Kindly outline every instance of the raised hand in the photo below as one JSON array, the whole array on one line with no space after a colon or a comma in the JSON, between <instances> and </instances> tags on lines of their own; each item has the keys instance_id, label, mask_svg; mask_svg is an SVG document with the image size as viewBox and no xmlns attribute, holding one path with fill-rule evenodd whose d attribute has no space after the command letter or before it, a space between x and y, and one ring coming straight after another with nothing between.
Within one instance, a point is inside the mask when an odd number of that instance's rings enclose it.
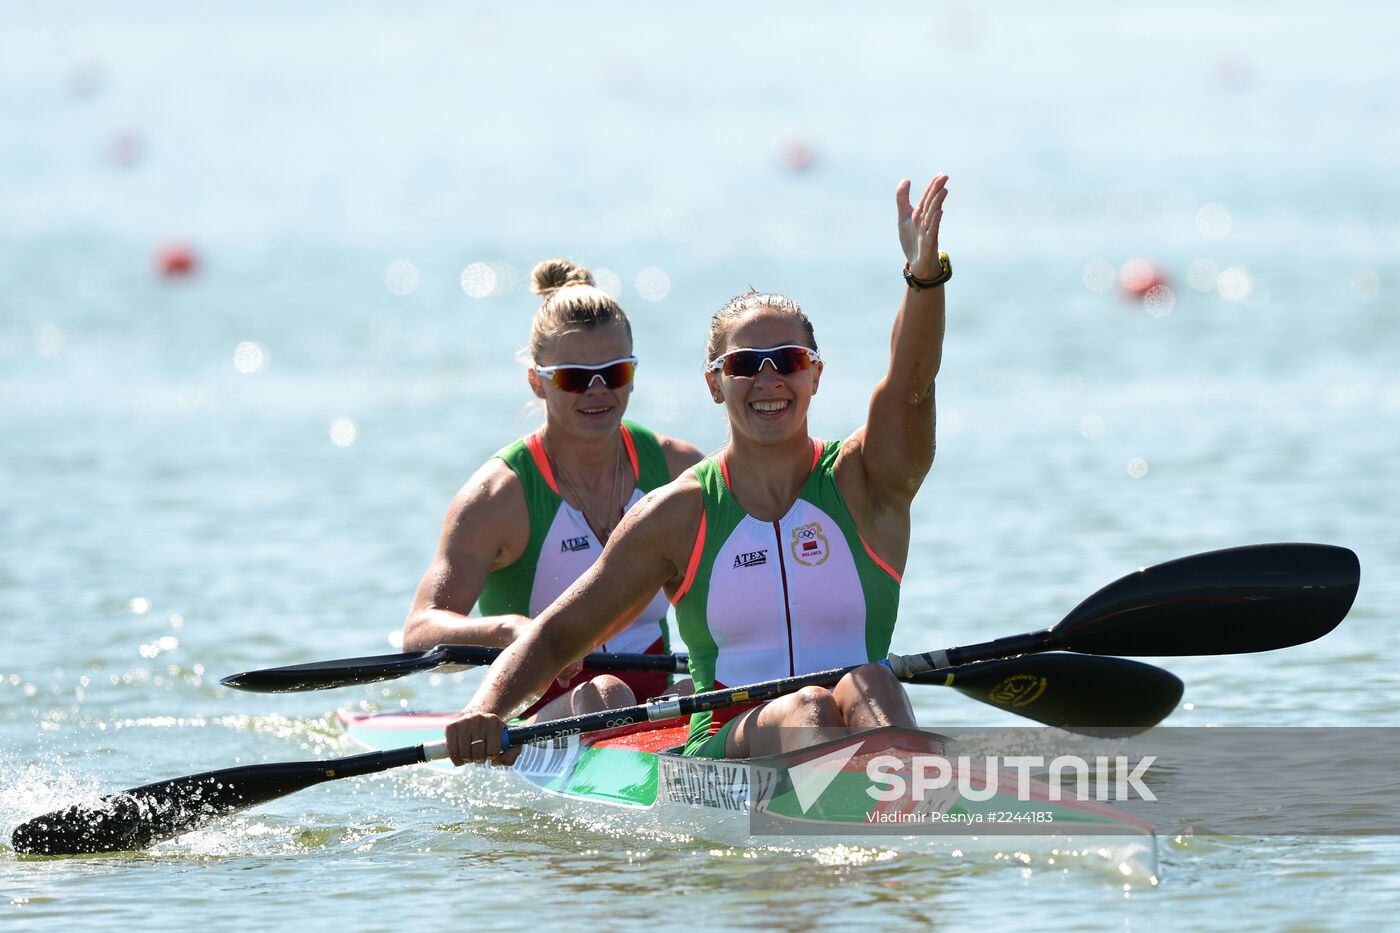
<instances>
[{"instance_id":1,"label":"raised hand","mask_svg":"<svg viewBox=\"0 0 1400 933\"><path fill-rule=\"evenodd\" d=\"M932 279L938 276L941 268L938 258L938 233L943 211L942 206L947 194L946 184L948 177L945 173L933 178L925 190L917 206L912 204L910 198L911 183L908 179L902 180L897 187L898 230L901 246L914 276L921 279Z\"/></svg>"}]
</instances>

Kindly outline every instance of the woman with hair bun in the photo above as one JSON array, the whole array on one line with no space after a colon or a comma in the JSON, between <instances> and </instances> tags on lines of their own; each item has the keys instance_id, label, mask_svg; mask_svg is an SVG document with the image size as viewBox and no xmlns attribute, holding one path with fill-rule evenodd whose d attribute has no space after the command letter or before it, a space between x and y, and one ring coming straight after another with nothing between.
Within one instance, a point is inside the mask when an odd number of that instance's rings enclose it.
<instances>
[{"instance_id":1,"label":"woman with hair bun","mask_svg":"<svg viewBox=\"0 0 1400 933\"><path fill-rule=\"evenodd\" d=\"M729 687L840 667L856 667L833 688L809 687L753 708L694 715L685 753L705 757L747 758L761 737L787 748L818 728L916 725L904 688L883 661L890 645L910 539L911 503L932 464L934 449L934 381L940 367L945 320L944 289L953 269L937 245L947 176L932 179L917 205L911 204L908 179L897 185L898 233L905 260L902 301L894 322L888 367L871 396L866 423L843 441L822 442L808 433L808 415L823 369L811 322L791 297L753 292L738 296L713 315L703 373L711 398L726 409L730 443L630 511L599 560L569 591L536 618L536 625L497 659L461 716L445 728L449 756L456 763L514 759L518 749L502 751L503 721L557 672L624 627L637 601L663 587L675 604L695 690Z\"/></svg>"},{"instance_id":2,"label":"woman with hair bun","mask_svg":"<svg viewBox=\"0 0 1400 933\"><path fill-rule=\"evenodd\" d=\"M403 630L405 651L423 650L442 643L507 647L533 628L532 618L549 605L596 561L623 514L650 490L666 484L701 458L696 447L623 420L637 365L629 320L619 304L596 286L590 271L561 258L540 262L533 271L531 290L542 297L531 328L528 384L544 405L544 427L496 453L459 489L447 512L437 553L421 581ZM665 692L668 677L662 673L626 673L588 677L561 675L521 715L546 720L622 706ZM595 647L612 652L669 653L665 596L657 588L628 608L628 618ZM482 615L468 616L475 606Z\"/></svg>"}]
</instances>

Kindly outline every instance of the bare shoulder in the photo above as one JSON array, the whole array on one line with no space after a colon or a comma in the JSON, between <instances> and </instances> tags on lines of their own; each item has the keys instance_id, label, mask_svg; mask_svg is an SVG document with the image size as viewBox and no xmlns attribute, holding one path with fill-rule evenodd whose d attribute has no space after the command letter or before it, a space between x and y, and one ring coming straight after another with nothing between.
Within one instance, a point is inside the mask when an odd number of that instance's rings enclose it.
<instances>
[{"instance_id":1,"label":"bare shoulder","mask_svg":"<svg viewBox=\"0 0 1400 933\"><path fill-rule=\"evenodd\" d=\"M657 440L662 449L668 468L669 474L673 480L700 461L705 456L698 447L686 441L665 435L657 434Z\"/></svg>"},{"instance_id":2,"label":"bare shoulder","mask_svg":"<svg viewBox=\"0 0 1400 933\"><path fill-rule=\"evenodd\" d=\"M446 555L463 548L476 552L489 552L493 557L493 565L500 566L513 562L529 543L529 519L524 489L518 476L503 460L492 458L484 463L456 492L444 518L441 549Z\"/></svg>"},{"instance_id":3,"label":"bare shoulder","mask_svg":"<svg viewBox=\"0 0 1400 933\"><path fill-rule=\"evenodd\" d=\"M524 490L518 475L503 461L494 457L483 463L456 492L449 507L449 516L469 517L474 520L503 516L509 514L524 514L526 505Z\"/></svg>"}]
</instances>

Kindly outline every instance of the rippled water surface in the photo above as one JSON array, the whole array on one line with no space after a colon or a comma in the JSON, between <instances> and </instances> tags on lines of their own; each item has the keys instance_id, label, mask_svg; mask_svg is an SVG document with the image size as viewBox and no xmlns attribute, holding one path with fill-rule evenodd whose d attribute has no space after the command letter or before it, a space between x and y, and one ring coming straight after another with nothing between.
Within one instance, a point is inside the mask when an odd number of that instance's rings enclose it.
<instances>
[{"instance_id":1,"label":"rippled water surface","mask_svg":"<svg viewBox=\"0 0 1400 933\"><path fill-rule=\"evenodd\" d=\"M793 293L813 317L827 366L811 428L836 438L862 422L900 292L891 192L901 175L952 174L943 239L956 267L939 395L939 460L918 499L896 651L926 650L1043 628L1123 572L1196 551L1272 540L1342 543L1360 555L1363 586L1348 621L1319 642L1266 655L1162 660L1188 687L1171 725L1397 726L1400 386L1396 15L1389 5L1191 4L1134 11L1103 3L894 5L875 12L781 4L670 12L647 6L243 4L206 7L0 3L0 671L0 839L27 818L85 796L220 766L349 754L333 709L460 706L476 674L419 677L329 694L246 696L217 686L220 675L255 667L386 651L434 545L446 501L483 458L535 423L517 358L534 307L522 280L535 260L563 253L595 267L632 314L641 364L631 416L715 450L725 431L697 376L708 313L749 284ZM353 930L453 922L479 929L594 927L1028 926L1032 928L1353 928L1391 919L1399 848L1392 837L1162 837L1159 883L1007 851L998 857L903 856L872 849L720 847L646 824L586 823L536 815L498 781L405 770L312 788L138 856L22 860L0 845L0 921L6 928L275 926L302 917ZM933 687L914 695L928 724L1015 725L1017 720ZM1118 294L1124 262L1151 261L1169 286L1144 305ZM189 242L201 265L183 281L153 274L161 249Z\"/></svg>"}]
</instances>

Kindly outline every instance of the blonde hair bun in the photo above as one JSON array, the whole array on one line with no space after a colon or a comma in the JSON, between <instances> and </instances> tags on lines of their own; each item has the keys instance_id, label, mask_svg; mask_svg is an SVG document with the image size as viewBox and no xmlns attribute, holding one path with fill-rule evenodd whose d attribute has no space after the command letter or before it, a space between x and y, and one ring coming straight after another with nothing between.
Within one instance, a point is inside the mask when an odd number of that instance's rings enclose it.
<instances>
[{"instance_id":1,"label":"blonde hair bun","mask_svg":"<svg viewBox=\"0 0 1400 933\"><path fill-rule=\"evenodd\" d=\"M562 288L574 285L596 285L592 274L587 268L577 265L567 259L555 258L539 262L532 271L531 291L547 298Z\"/></svg>"},{"instance_id":2,"label":"blonde hair bun","mask_svg":"<svg viewBox=\"0 0 1400 933\"><path fill-rule=\"evenodd\" d=\"M597 287L593 275L588 269L565 259L557 258L539 262L532 271L530 290L542 297L531 327L530 350L533 359L539 360L546 341L571 330L587 330L616 323L624 328L630 345L631 329L626 314L616 300Z\"/></svg>"}]
</instances>

